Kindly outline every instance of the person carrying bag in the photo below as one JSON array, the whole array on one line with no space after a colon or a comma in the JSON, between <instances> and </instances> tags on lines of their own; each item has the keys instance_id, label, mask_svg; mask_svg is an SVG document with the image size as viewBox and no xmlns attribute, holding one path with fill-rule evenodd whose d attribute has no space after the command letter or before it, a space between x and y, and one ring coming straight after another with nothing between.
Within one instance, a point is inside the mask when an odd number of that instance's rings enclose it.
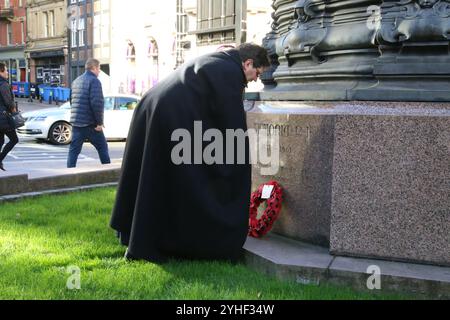
<instances>
[{"instance_id":1,"label":"person carrying bag","mask_svg":"<svg viewBox=\"0 0 450 320\"><path fill-rule=\"evenodd\" d=\"M16 112L12 112L8 114L9 116L9 121L11 128L16 129L17 129L25 125L25 120L22 115L20 111L18 110L17 103L16 104Z\"/></svg>"},{"instance_id":2,"label":"person carrying bag","mask_svg":"<svg viewBox=\"0 0 450 320\"><path fill-rule=\"evenodd\" d=\"M0 170L6 171L5 170L3 162L7 155L14 147L18 142L17 134L15 130L19 125L20 128L23 119L18 112L14 99L14 96L8 81L9 75L8 69L4 63L0 63L0 152ZM10 141L3 147L5 140L5 134Z\"/></svg>"}]
</instances>

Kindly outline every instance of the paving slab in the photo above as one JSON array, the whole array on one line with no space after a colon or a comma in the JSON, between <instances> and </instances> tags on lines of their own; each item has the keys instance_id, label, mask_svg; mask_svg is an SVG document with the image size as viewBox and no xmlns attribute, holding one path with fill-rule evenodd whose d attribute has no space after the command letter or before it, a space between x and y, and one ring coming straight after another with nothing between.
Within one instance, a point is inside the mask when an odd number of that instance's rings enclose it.
<instances>
[{"instance_id":1,"label":"paving slab","mask_svg":"<svg viewBox=\"0 0 450 320\"><path fill-rule=\"evenodd\" d=\"M333 259L326 248L319 247L299 242L293 241L289 239L273 235L269 237L261 239L257 239L249 237L244 245L244 249L248 250L274 263L282 265L307 267L327 269L331 263Z\"/></svg>"}]
</instances>

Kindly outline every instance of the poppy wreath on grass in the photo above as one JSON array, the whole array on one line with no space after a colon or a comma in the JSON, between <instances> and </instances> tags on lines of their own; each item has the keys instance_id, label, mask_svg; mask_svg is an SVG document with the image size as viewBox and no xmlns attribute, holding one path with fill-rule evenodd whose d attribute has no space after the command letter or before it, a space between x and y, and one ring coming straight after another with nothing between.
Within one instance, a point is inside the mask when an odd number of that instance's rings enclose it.
<instances>
[{"instance_id":1,"label":"poppy wreath on grass","mask_svg":"<svg viewBox=\"0 0 450 320\"><path fill-rule=\"evenodd\" d=\"M260 238L267 234L272 228L273 224L279 216L282 206L283 191L281 186L275 181L270 181L259 186L257 191L253 192L251 196L250 208L249 227L248 235L255 238ZM265 186L273 186L273 189L269 199L262 199L263 190ZM259 207L263 202L267 202L267 207L262 215L258 220L257 216Z\"/></svg>"}]
</instances>

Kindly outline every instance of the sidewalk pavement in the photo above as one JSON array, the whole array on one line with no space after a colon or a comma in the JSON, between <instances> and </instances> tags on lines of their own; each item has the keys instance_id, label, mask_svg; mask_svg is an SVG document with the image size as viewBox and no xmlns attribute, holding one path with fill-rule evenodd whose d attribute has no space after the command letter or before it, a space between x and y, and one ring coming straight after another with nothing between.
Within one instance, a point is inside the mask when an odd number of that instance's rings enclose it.
<instances>
[{"instance_id":1,"label":"sidewalk pavement","mask_svg":"<svg viewBox=\"0 0 450 320\"><path fill-rule=\"evenodd\" d=\"M18 195L52 190L56 192L61 189L77 187L84 187L93 185L117 183L120 175L121 167L121 160L113 160L112 164L104 165L99 164L98 160L81 160L78 164L77 168L51 168L48 163L33 163L33 166L26 167L22 162L15 165L9 162L6 172L0 171L0 198L3 196Z\"/></svg>"},{"instance_id":2,"label":"sidewalk pavement","mask_svg":"<svg viewBox=\"0 0 450 320\"><path fill-rule=\"evenodd\" d=\"M0 179L7 177L23 175L27 175L29 179L45 178L48 177L79 173L84 172L89 172L120 169L121 165L121 160L117 159L113 159L111 164L105 165L101 165L98 159L94 160L78 160L76 168L70 168L52 167L50 163L46 162L35 162L30 166L24 167L24 163L17 162L19 163L9 162L5 164L6 171L0 171Z\"/></svg>"},{"instance_id":3,"label":"sidewalk pavement","mask_svg":"<svg viewBox=\"0 0 450 320\"><path fill-rule=\"evenodd\" d=\"M39 100L33 100L33 102L29 102L29 98L15 98L15 100L18 104L19 110L24 113L27 112L45 109L50 108L56 108L61 107L62 103L57 104L53 102L54 103L50 104L47 102L39 102Z\"/></svg>"},{"instance_id":4,"label":"sidewalk pavement","mask_svg":"<svg viewBox=\"0 0 450 320\"><path fill-rule=\"evenodd\" d=\"M101 165L98 159L78 159L77 168L69 169L65 168L65 162L58 161L52 162L47 161L39 163L39 162L28 163L8 161L4 162L5 167L7 171L0 171L0 197L8 195L18 195L26 193L53 190L76 187L82 187L91 185L116 183L119 177L121 165L121 159L113 159L112 164L106 165ZM20 111L24 113L26 112L50 108L57 108L61 105L51 104L37 100L31 102L26 98L16 98Z\"/></svg>"}]
</instances>

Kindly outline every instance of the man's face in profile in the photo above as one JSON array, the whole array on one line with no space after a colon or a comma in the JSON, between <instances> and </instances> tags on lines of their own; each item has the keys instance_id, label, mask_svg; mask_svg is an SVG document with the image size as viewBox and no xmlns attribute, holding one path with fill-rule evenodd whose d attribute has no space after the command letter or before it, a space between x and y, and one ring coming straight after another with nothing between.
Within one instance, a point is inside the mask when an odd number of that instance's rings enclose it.
<instances>
[{"instance_id":1,"label":"man's face in profile","mask_svg":"<svg viewBox=\"0 0 450 320\"><path fill-rule=\"evenodd\" d=\"M243 69L246 76L246 80L249 82L253 81L257 81L258 77L265 71L265 68L263 67L256 68L254 67L254 63L252 59L247 59L243 64Z\"/></svg>"},{"instance_id":2,"label":"man's face in profile","mask_svg":"<svg viewBox=\"0 0 450 320\"><path fill-rule=\"evenodd\" d=\"M91 71L98 77L100 73L100 67L94 67Z\"/></svg>"},{"instance_id":3,"label":"man's face in profile","mask_svg":"<svg viewBox=\"0 0 450 320\"><path fill-rule=\"evenodd\" d=\"M2 72L0 72L0 77L1 75L4 79L8 79L9 77L9 73L7 67L4 68L6 69Z\"/></svg>"}]
</instances>

